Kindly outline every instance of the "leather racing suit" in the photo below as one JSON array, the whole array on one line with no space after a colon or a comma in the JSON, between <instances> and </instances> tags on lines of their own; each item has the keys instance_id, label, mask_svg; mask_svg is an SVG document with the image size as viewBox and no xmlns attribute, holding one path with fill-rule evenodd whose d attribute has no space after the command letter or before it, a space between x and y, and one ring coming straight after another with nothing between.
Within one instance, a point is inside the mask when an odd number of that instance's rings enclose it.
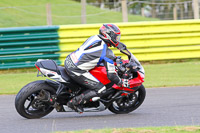
<instances>
[{"instance_id":1,"label":"leather racing suit","mask_svg":"<svg viewBox=\"0 0 200 133\"><path fill-rule=\"evenodd\" d=\"M112 51L112 50L109 49L107 45L98 35L94 35L89 38L75 51L66 57L65 64L65 68L70 77L78 83L85 86L88 90L89 91L84 92L84 94L77 97L77 101L84 103L90 100L91 98L96 97L100 97L100 95L106 88L102 83L91 74L90 74L89 70L93 69L96 66L101 64L102 63L105 65L107 72L108 79L112 82L116 84L121 84L122 81L115 71L114 61L115 57Z\"/></svg>"},{"instance_id":2,"label":"leather racing suit","mask_svg":"<svg viewBox=\"0 0 200 133\"><path fill-rule=\"evenodd\" d=\"M67 57L65 61L65 65L66 71L71 75L69 76L77 82L83 85L89 89L94 89L97 91L103 87L105 86L91 74L90 75L89 70L93 69L96 66L101 64L102 63L104 64L107 70L107 74L109 79L112 83L118 84L122 81L121 80L118 76L115 71L114 61L115 57L112 51L108 47L106 43L97 35L93 36L92 36L85 41L75 52L73 52L69 55Z\"/></svg>"}]
</instances>

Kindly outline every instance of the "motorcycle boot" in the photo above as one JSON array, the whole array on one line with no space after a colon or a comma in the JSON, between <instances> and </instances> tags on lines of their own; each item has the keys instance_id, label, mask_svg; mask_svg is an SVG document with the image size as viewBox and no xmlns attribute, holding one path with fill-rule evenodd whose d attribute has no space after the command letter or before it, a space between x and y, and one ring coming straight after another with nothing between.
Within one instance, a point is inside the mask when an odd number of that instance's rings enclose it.
<instances>
[{"instance_id":1,"label":"motorcycle boot","mask_svg":"<svg viewBox=\"0 0 200 133\"><path fill-rule=\"evenodd\" d=\"M82 113L84 111L83 106L83 104L86 104L92 97L92 101L95 97L95 101L97 99L99 99L99 97L96 92L97 91L92 90L88 90L79 95L71 99L67 104L67 106L76 111L77 112Z\"/></svg>"}]
</instances>

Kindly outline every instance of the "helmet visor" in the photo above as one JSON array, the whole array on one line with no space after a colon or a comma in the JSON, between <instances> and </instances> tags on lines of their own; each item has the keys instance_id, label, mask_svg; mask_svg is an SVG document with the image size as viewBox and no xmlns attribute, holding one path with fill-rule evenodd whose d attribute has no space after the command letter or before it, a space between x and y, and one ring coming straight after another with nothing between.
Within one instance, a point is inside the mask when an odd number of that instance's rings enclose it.
<instances>
[{"instance_id":1,"label":"helmet visor","mask_svg":"<svg viewBox=\"0 0 200 133\"><path fill-rule=\"evenodd\" d=\"M116 36L116 41L119 42L120 42L121 35L120 34Z\"/></svg>"}]
</instances>

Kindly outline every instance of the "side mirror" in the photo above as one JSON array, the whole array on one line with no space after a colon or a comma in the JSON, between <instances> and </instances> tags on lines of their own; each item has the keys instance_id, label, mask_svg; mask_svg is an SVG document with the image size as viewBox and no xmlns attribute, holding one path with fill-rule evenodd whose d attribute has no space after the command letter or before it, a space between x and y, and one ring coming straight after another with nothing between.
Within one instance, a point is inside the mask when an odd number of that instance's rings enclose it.
<instances>
[{"instance_id":1,"label":"side mirror","mask_svg":"<svg viewBox=\"0 0 200 133\"><path fill-rule=\"evenodd\" d=\"M127 49L126 45L120 42L119 43L117 47L119 50L126 50Z\"/></svg>"}]
</instances>

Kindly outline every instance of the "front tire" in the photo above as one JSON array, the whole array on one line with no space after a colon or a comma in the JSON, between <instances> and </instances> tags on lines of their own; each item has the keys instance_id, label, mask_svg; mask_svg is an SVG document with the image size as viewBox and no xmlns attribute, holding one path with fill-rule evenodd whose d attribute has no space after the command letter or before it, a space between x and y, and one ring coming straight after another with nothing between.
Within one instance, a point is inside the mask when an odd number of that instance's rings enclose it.
<instances>
[{"instance_id":1,"label":"front tire","mask_svg":"<svg viewBox=\"0 0 200 133\"><path fill-rule=\"evenodd\" d=\"M56 90L50 86L43 80L39 80L30 83L23 87L18 93L15 99L15 107L18 113L22 116L29 119L40 118L45 116L51 112L54 108L48 104L42 103L41 103L43 108L37 108L33 106L33 102L34 100L42 89L49 92L51 94L55 94L56 92Z\"/></svg>"},{"instance_id":2,"label":"front tire","mask_svg":"<svg viewBox=\"0 0 200 133\"><path fill-rule=\"evenodd\" d=\"M144 86L142 84L139 89L132 94L126 97L124 98L126 99L121 99L113 102L109 107L108 109L112 112L118 114L124 114L129 113L135 110L142 104L144 100L146 95L146 91Z\"/></svg>"}]
</instances>

